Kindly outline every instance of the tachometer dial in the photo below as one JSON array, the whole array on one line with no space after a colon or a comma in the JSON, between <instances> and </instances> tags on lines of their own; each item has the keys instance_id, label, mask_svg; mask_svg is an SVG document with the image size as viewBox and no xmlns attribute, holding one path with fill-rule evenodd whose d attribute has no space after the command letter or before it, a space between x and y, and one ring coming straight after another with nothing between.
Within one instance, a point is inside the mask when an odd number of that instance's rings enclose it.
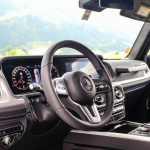
<instances>
[{"instance_id":1,"label":"tachometer dial","mask_svg":"<svg viewBox=\"0 0 150 150\"><path fill-rule=\"evenodd\" d=\"M52 79L59 77L59 73L57 69L53 66L51 71L51 75Z\"/></svg>"},{"instance_id":2,"label":"tachometer dial","mask_svg":"<svg viewBox=\"0 0 150 150\"><path fill-rule=\"evenodd\" d=\"M25 68L21 66L19 66L15 68L12 73L12 79L13 85L11 86L16 87L21 90L26 90L29 86L29 85L31 82L31 75L29 71Z\"/></svg>"}]
</instances>

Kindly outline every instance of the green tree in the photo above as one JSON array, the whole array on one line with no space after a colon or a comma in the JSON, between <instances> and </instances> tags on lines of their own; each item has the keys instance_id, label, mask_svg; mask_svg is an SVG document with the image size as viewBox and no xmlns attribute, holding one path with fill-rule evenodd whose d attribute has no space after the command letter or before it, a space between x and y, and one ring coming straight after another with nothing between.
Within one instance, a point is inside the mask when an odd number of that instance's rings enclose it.
<instances>
[{"instance_id":1,"label":"green tree","mask_svg":"<svg viewBox=\"0 0 150 150\"><path fill-rule=\"evenodd\" d=\"M1 52L2 56L5 56L5 49L1 49Z\"/></svg>"},{"instance_id":2,"label":"green tree","mask_svg":"<svg viewBox=\"0 0 150 150\"><path fill-rule=\"evenodd\" d=\"M15 47L15 48L11 50L8 54L9 56L22 55L27 55L26 52L25 52L17 47Z\"/></svg>"},{"instance_id":3,"label":"green tree","mask_svg":"<svg viewBox=\"0 0 150 150\"><path fill-rule=\"evenodd\" d=\"M115 55L119 55L119 52L117 51L116 50Z\"/></svg>"},{"instance_id":4,"label":"green tree","mask_svg":"<svg viewBox=\"0 0 150 150\"><path fill-rule=\"evenodd\" d=\"M7 49L1 49L1 56L9 56L22 55L27 55L27 53L17 47L13 48L11 47L13 46L9 45L5 48ZM6 50L7 50L7 51L6 52Z\"/></svg>"},{"instance_id":5,"label":"green tree","mask_svg":"<svg viewBox=\"0 0 150 150\"><path fill-rule=\"evenodd\" d=\"M6 48L9 54L11 52L12 48L11 44L10 46L9 44Z\"/></svg>"}]
</instances>

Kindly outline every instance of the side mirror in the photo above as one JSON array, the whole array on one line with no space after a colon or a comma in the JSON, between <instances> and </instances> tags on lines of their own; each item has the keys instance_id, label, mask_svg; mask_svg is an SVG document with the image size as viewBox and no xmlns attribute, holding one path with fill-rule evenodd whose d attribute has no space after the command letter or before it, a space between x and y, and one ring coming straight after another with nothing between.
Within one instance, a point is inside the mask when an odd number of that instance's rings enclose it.
<instances>
[{"instance_id":1,"label":"side mirror","mask_svg":"<svg viewBox=\"0 0 150 150\"><path fill-rule=\"evenodd\" d=\"M134 6L134 0L100 0L100 7L109 8L121 9L126 10L133 10Z\"/></svg>"}]
</instances>

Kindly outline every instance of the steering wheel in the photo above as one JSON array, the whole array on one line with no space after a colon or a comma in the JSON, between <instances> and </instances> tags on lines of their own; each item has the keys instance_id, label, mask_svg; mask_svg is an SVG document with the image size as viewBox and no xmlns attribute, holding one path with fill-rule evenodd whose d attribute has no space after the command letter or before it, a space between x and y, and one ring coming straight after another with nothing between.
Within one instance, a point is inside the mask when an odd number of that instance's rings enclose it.
<instances>
[{"instance_id":1,"label":"steering wheel","mask_svg":"<svg viewBox=\"0 0 150 150\"><path fill-rule=\"evenodd\" d=\"M43 58L41 66L41 76L43 88L47 99L47 101L58 116L69 125L74 128L82 130L97 130L104 126L110 119L112 114L113 106L113 91L110 79L105 67L99 58L89 49L85 46L77 42L69 40L65 40L57 43L50 47L46 52ZM81 71L74 71L65 73L62 77L57 78L53 80L50 75L53 64L53 60L54 54L59 48L71 48L81 52L84 56L88 58L93 65L100 77L97 79L93 79L85 73ZM97 93L106 93L106 106L104 115L100 116L96 105L93 100ZM76 113L72 113L72 111L75 112Z\"/></svg>"}]
</instances>

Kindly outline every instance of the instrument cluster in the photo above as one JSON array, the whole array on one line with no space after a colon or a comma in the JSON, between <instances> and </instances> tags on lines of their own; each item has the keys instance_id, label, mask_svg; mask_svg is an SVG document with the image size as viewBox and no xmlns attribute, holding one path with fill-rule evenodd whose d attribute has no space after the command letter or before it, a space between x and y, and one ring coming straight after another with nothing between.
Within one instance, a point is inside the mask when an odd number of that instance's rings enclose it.
<instances>
[{"instance_id":1,"label":"instrument cluster","mask_svg":"<svg viewBox=\"0 0 150 150\"><path fill-rule=\"evenodd\" d=\"M13 93L16 94L20 94L30 92L32 91L29 89L29 85L32 83L38 83L42 85L40 70L41 70L41 60L43 59L34 59L34 61L29 59L22 60L21 59L17 60L8 60L4 62L3 61L2 70ZM53 66L51 71L50 74L50 75L52 79L56 78L60 76L59 72L57 68L59 67Z\"/></svg>"},{"instance_id":2,"label":"instrument cluster","mask_svg":"<svg viewBox=\"0 0 150 150\"><path fill-rule=\"evenodd\" d=\"M29 88L29 85L32 83L38 83L42 85L41 76L41 65L42 57L40 56L21 56L17 57L9 57L4 60L3 61L1 67L2 70L11 89L14 94L21 94L25 93L32 92ZM91 63L87 58L80 58L76 57L72 58L64 57L55 57L53 61L53 66L51 72L48 74L50 75L52 79L59 77L60 77L67 72L76 71L80 71L84 72L90 76L90 77L99 79L100 77L97 73L95 69Z\"/></svg>"},{"instance_id":3,"label":"instrument cluster","mask_svg":"<svg viewBox=\"0 0 150 150\"><path fill-rule=\"evenodd\" d=\"M40 83L41 85L40 72L40 66L33 68L35 67L28 67L30 66L25 67L21 66L17 66L12 72L12 80L13 84L12 87L15 87L19 89L20 90L24 90L28 89L30 84L33 83ZM53 66L51 72L50 77L51 75L52 79L59 77L59 73L57 69L55 69L57 68ZM27 70L29 69L32 71Z\"/></svg>"}]
</instances>

